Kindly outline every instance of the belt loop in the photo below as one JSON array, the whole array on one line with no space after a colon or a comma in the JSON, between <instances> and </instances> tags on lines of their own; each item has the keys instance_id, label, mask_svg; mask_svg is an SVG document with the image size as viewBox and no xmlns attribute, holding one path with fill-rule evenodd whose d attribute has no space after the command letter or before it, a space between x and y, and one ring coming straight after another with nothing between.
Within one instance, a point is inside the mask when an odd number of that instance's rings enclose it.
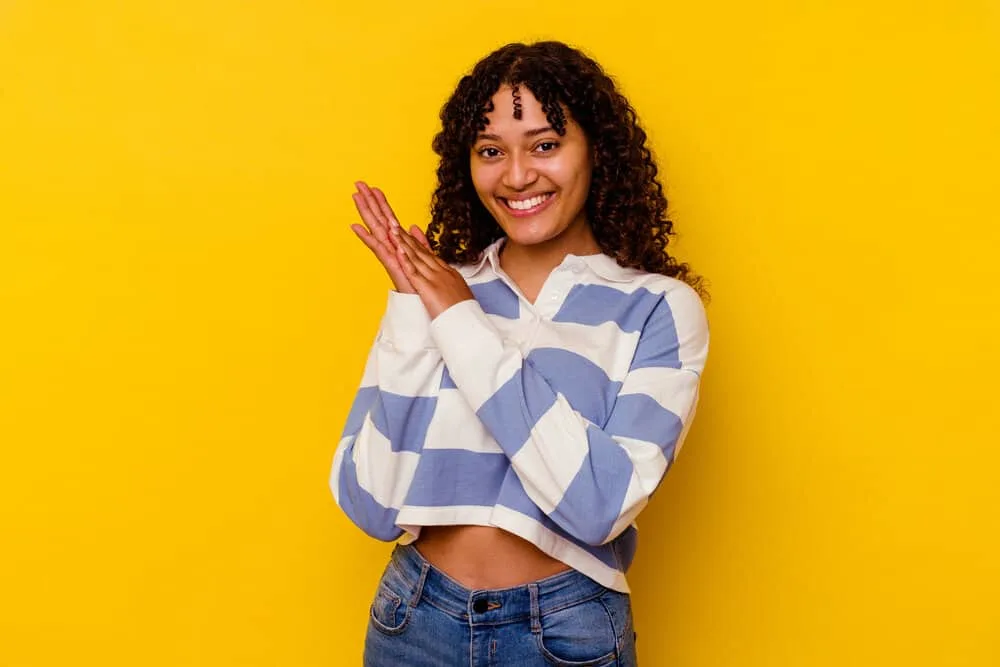
<instances>
[{"instance_id":1,"label":"belt loop","mask_svg":"<svg viewBox=\"0 0 1000 667\"><path fill-rule=\"evenodd\" d=\"M429 570L431 566L428 562L423 562L421 566L421 572L413 594L409 603L410 608L415 608L421 599L423 590Z\"/></svg>"},{"instance_id":2,"label":"belt loop","mask_svg":"<svg viewBox=\"0 0 1000 667\"><path fill-rule=\"evenodd\" d=\"M528 585L530 599L531 613L531 632L538 635L541 631L538 585L533 583Z\"/></svg>"}]
</instances>

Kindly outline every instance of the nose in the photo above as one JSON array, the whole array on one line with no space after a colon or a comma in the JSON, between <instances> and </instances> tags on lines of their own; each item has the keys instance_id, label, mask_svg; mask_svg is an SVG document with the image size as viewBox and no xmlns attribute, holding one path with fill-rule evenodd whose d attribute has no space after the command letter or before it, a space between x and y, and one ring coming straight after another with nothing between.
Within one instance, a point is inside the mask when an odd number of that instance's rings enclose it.
<instances>
[{"instance_id":1,"label":"nose","mask_svg":"<svg viewBox=\"0 0 1000 667\"><path fill-rule=\"evenodd\" d=\"M537 172L532 166L528 157L514 153L507 162L507 167L504 172L503 177L503 185L512 190L521 190L525 189L534 183L537 179Z\"/></svg>"}]
</instances>

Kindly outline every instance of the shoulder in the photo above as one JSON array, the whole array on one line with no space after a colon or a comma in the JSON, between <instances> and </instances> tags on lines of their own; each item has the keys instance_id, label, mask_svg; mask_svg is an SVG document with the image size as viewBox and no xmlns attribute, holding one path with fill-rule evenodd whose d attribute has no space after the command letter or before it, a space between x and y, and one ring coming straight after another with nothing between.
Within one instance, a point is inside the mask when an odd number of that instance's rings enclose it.
<instances>
[{"instance_id":1,"label":"shoulder","mask_svg":"<svg viewBox=\"0 0 1000 667\"><path fill-rule=\"evenodd\" d=\"M700 372L707 357L710 333L705 306L696 290L681 280L663 275L644 272L636 276L632 286L635 290L645 292L652 305L649 315L645 322L640 335L646 346L656 348L669 353L679 363L679 367Z\"/></svg>"},{"instance_id":2,"label":"shoulder","mask_svg":"<svg viewBox=\"0 0 1000 667\"><path fill-rule=\"evenodd\" d=\"M646 272L634 269L627 269L628 282L618 286L635 294L641 294L654 303L657 311L668 311L681 318L707 322L705 306L703 300L696 290L682 280L660 274Z\"/></svg>"}]
</instances>

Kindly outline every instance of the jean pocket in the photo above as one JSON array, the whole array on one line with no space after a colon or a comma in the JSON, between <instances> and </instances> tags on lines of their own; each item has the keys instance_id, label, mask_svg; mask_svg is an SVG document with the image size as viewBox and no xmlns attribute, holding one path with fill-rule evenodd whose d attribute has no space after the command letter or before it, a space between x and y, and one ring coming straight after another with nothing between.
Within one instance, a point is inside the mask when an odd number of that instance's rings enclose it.
<instances>
[{"instance_id":1,"label":"jean pocket","mask_svg":"<svg viewBox=\"0 0 1000 667\"><path fill-rule=\"evenodd\" d=\"M616 664L618 656L616 631L610 612L599 596L563 609L542 614L540 619L541 631L535 636L539 649L548 664L571 667L605 667Z\"/></svg>"},{"instance_id":2,"label":"jean pocket","mask_svg":"<svg viewBox=\"0 0 1000 667\"><path fill-rule=\"evenodd\" d=\"M410 614L410 601L409 588L394 567L390 562L380 581L373 601L370 608L370 619L373 626L378 630L386 634L398 634L404 631L408 622Z\"/></svg>"}]
</instances>

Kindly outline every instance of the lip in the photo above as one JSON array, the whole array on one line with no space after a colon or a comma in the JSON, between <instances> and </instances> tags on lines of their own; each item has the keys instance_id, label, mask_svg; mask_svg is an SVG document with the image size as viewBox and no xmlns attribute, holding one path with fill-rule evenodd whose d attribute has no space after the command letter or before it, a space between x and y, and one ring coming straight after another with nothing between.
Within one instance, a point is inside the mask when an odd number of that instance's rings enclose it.
<instances>
[{"instance_id":1,"label":"lip","mask_svg":"<svg viewBox=\"0 0 1000 667\"><path fill-rule=\"evenodd\" d=\"M549 194L546 200L534 208L525 210L516 210L508 206L506 202L506 198L496 197L507 214L519 218L528 217L539 214L547 208L557 198L558 194L554 192Z\"/></svg>"}]
</instances>

